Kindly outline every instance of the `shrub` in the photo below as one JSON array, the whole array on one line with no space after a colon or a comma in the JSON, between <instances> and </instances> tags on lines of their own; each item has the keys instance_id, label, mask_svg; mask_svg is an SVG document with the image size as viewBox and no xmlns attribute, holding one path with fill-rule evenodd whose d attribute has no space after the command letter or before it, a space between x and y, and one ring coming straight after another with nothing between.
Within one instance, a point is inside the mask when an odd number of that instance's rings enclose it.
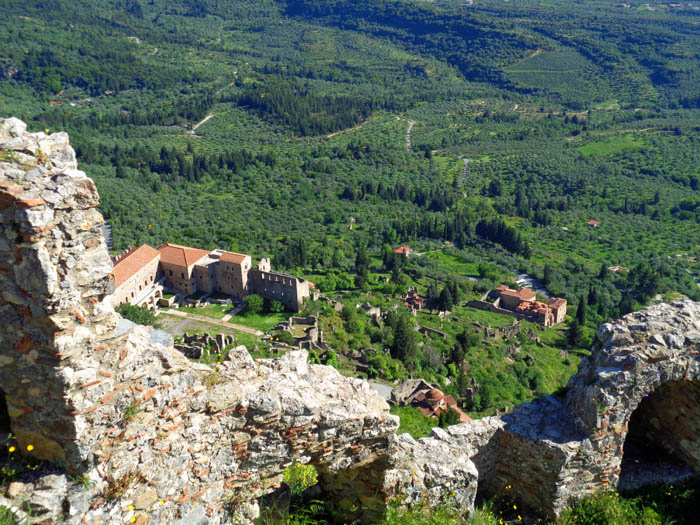
<instances>
[{"instance_id":1,"label":"shrub","mask_svg":"<svg viewBox=\"0 0 700 525\"><path fill-rule=\"evenodd\" d=\"M295 339L293 335L289 332L284 330L276 333L275 336L277 340L288 345L293 346L295 345Z\"/></svg>"},{"instance_id":2,"label":"shrub","mask_svg":"<svg viewBox=\"0 0 700 525\"><path fill-rule=\"evenodd\" d=\"M282 313L285 309L284 305L280 301L272 299L274 300L265 300L265 311L269 313Z\"/></svg>"},{"instance_id":3,"label":"shrub","mask_svg":"<svg viewBox=\"0 0 700 525\"><path fill-rule=\"evenodd\" d=\"M331 350L329 350L326 355L324 364L330 366L334 366L332 367L337 368L339 367L339 363L337 355L335 351Z\"/></svg>"},{"instance_id":4,"label":"shrub","mask_svg":"<svg viewBox=\"0 0 700 525\"><path fill-rule=\"evenodd\" d=\"M263 298L259 295L255 294L251 294L243 298L244 306L243 312L246 314L250 314L253 315L263 312L264 302Z\"/></svg>"},{"instance_id":5,"label":"shrub","mask_svg":"<svg viewBox=\"0 0 700 525\"><path fill-rule=\"evenodd\" d=\"M159 326L154 312L144 307L135 306L128 303L124 303L116 307L115 309L122 317L140 325L153 326Z\"/></svg>"}]
</instances>

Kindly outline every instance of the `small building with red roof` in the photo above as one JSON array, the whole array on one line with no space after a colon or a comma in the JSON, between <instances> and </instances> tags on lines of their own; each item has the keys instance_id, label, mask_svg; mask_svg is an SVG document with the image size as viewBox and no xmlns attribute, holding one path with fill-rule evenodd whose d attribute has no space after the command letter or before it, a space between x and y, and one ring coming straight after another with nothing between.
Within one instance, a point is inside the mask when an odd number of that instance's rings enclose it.
<instances>
[{"instance_id":1,"label":"small building with red roof","mask_svg":"<svg viewBox=\"0 0 700 525\"><path fill-rule=\"evenodd\" d=\"M500 292L501 302L502 307L510 309L514 309L523 302L534 302L536 298L536 293L532 290L528 288L520 288L517 290L510 289L504 285L502 285L496 289Z\"/></svg>"},{"instance_id":2,"label":"small building with red roof","mask_svg":"<svg viewBox=\"0 0 700 525\"><path fill-rule=\"evenodd\" d=\"M424 416L434 418L439 418L442 414L452 410L458 414L460 422L467 422L472 421L470 417L460 409L454 397L450 395L446 395L440 390L421 379L409 379L402 384L394 388L391 395L391 402L403 406L412 406L420 411Z\"/></svg>"},{"instance_id":3,"label":"small building with red roof","mask_svg":"<svg viewBox=\"0 0 700 525\"><path fill-rule=\"evenodd\" d=\"M412 253L411 247L408 245L404 245L398 247L394 249L394 253L407 257Z\"/></svg>"}]
</instances>

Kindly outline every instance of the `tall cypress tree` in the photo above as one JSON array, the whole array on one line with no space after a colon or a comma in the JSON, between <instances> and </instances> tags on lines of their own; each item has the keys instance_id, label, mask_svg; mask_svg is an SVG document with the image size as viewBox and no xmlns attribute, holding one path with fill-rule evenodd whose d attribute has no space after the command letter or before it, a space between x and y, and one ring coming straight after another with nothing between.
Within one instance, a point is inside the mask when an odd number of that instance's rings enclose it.
<instances>
[{"instance_id":1,"label":"tall cypress tree","mask_svg":"<svg viewBox=\"0 0 700 525\"><path fill-rule=\"evenodd\" d=\"M581 326L585 326L586 322L586 294L581 294L578 305L576 315L576 319Z\"/></svg>"}]
</instances>

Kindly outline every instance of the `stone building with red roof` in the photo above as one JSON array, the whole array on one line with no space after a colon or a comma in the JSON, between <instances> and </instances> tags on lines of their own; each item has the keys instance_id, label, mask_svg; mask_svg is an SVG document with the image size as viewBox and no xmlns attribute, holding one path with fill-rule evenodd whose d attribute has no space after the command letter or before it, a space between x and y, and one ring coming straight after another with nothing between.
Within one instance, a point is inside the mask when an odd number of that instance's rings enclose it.
<instances>
[{"instance_id":1,"label":"stone building with red roof","mask_svg":"<svg viewBox=\"0 0 700 525\"><path fill-rule=\"evenodd\" d=\"M541 302L536 300L536 294L533 290L526 288L520 288L516 290L511 289L505 285L500 285L487 295L494 299L494 307L512 312L518 316L548 327L563 322L566 314L567 300L563 298L552 298L546 303Z\"/></svg>"},{"instance_id":2,"label":"stone building with red roof","mask_svg":"<svg viewBox=\"0 0 700 525\"><path fill-rule=\"evenodd\" d=\"M209 251L177 245L169 243L165 243L158 248L160 255L160 263L167 287L188 294L198 292L197 277L194 273L195 265L209 256Z\"/></svg>"},{"instance_id":3,"label":"stone building with red roof","mask_svg":"<svg viewBox=\"0 0 700 525\"><path fill-rule=\"evenodd\" d=\"M390 402L403 406L412 406L420 411L424 416L434 418L439 418L442 414L452 410L457 413L461 422L468 422L472 420L468 415L461 410L453 396L445 394L422 379L409 379L392 390Z\"/></svg>"},{"instance_id":4,"label":"stone building with red roof","mask_svg":"<svg viewBox=\"0 0 700 525\"><path fill-rule=\"evenodd\" d=\"M398 247L394 249L394 253L401 255L405 257L409 257L411 255L412 251L410 246L408 245L404 245Z\"/></svg>"}]
</instances>

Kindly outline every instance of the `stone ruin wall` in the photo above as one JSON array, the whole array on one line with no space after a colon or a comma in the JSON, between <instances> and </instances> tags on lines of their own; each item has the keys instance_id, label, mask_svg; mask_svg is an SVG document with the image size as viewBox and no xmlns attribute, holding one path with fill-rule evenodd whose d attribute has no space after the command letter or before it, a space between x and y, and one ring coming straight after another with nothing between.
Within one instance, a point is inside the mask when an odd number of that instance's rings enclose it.
<instances>
[{"instance_id":1,"label":"stone ruin wall","mask_svg":"<svg viewBox=\"0 0 700 525\"><path fill-rule=\"evenodd\" d=\"M309 298L309 284L308 280L282 273L264 271L254 268L250 270L250 277L252 280L252 293L258 294L265 299L280 301L289 308L295 311L299 311L304 301Z\"/></svg>"},{"instance_id":2,"label":"stone ruin wall","mask_svg":"<svg viewBox=\"0 0 700 525\"><path fill-rule=\"evenodd\" d=\"M472 448L471 458L478 470L478 490L485 495L503 494L506 486L510 486L509 497L551 516L556 516L573 501L599 491L617 487L620 480L621 464L630 421L633 415L640 421L641 437L685 464L691 470L700 473L700 304L686 299L669 304L660 304L638 311L599 328L591 356L583 360L577 374L570 379L565 393L549 396L515 407L511 414L460 424L439 432L444 441Z\"/></svg>"},{"instance_id":3,"label":"stone ruin wall","mask_svg":"<svg viewBox=\"0 0 700 525\"><path fill-rule=\"evenodd\" d=\"M23 123L15 119L0 120L0 307L0 383L18 448L36 459L47 460L39 474L12 483L0 502L18 512L31 508L31 521L79 523L195 523L250 522L259 512L258 498L280 486L283 470L294 461L309 462L318 467L322 499L342 503L350 520L356 515L366 522L376 521L390 497L405 493L408 502L427 492L437 499L454 492L471 509L476 487L476 474L466 453L461 453L461 470L447 469L454 459L427 452L430 446L411 441L410 450L423 450L420 463L400 451L395 433L399 423L384 400L362 380L343 377L332 367L307 364L306 351L290 352L280 359L254 362L245 350L231 351L223 364L211 366L190 362L171 346L159 344L152 330L121 321L110 305L114 286L111 262L104 243L96 187L78 168L66 134L27 133ZM81 476L90 482L87 490L70 476Z\"/></svg>"},{"instance_id":4,"label":"stone ruin wall","mask_svg":"<svg viewBox=\"0 0 700 525\"><path fill-rule=\"evenodd\" d=\"M307 364L305 352L289 352L284 358L254 362L245 351L233 351L222 365L208 366L190 362L172 347L153 342L149 328L125 326L111 308L110 296L114 288L111 263L104 244L96 187L78 168L66 134L28 134L22 122L12 119L0 121L0 348L0 383L19 448L33 447L32 456L53 462L52 470L10 486L0 503L18 509L31 505L35 520L100 523L213 523L249 521L258 513L258 499L279 485L283 469L297 459L318 466L322 498L340 502L366 522L375 520L393 495L407 502L448 500L472 510L477 488L487 496L511 487L510 497L545 514L556 515L573 500L618 483L624 446L632 413L648 421L643 434L699 471L700 463L700 408L697 397L700 379L700 305L686 300L654 306L600 327L592 356L586 358L564 392L516 407L511 414L433 430L432 436L417 441L406 435L396 436L397 421L384 401L363 381L341 377L333 368ZM91 481L89 490L71 481L70 474L81 474Z\"/></svg>"}]
</instances>

